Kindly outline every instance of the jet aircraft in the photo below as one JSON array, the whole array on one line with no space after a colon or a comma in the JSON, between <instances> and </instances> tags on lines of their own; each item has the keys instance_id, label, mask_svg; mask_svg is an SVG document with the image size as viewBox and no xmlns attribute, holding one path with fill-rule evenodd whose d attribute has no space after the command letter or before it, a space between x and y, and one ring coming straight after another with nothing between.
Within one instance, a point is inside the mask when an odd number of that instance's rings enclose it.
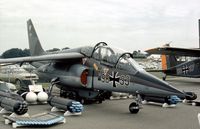
<instances>
[{"instance_id":1,"label":"jet aircraft","mask_svg":"<svg viewBox=\"0 0 200 129\"><path fill-rule=\"evenodd\" d=\"M105 91L111 91L129 93L136 96L136 101L130 104L129 109L130 113L138 113L141 107L141 98L156 97L162 98L166 103L171 104L175 104L179 102L179 97L185 97L186 93L182 92L166 82L148 73L137 64L132 57L131 53L114 48L110 47L104 42L97 43L94 47L90 46L86 46L72 49L68 49L56 52L45 52L42 47L38 38L31 20L27 20L27 24L29 44L31 56L29 57L25 57L6 59L1 59L0 63L21 63L28 62L37 68L37 73L39 77L51 80L54 79L54 82L56 82L56 86L61 89L61 95L66 95L66 94L74 96L74 98L82 99L83 100L89 98L101 97L101 94Z\"/></svg>"}]
</instances>

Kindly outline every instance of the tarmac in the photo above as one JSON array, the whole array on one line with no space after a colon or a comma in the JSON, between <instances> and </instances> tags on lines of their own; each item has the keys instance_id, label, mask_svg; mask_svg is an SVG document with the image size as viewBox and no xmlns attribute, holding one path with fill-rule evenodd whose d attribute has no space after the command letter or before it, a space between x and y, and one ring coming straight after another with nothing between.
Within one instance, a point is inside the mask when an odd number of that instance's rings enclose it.
<instances>
[{"instance_id":1,"label":"tarmac","mask_svg":"<svg viewBox=\"0 0 200 129\"><path fill-rule=\"evenodd\" d=\"M70 116L66 117L66 123L62 124L58 124L53 126L49 126L48 128L55 129L200 129L199 122L198 124L197 114L200 113L200 107L196 106L187 105L182 103L178 104L175 108L163 108L159 105L153 105L151 104L142 106L144 108L140 110L138 114L130 114L128 108L129 104L134 100L132 99L124 99L122 100L107 100L100 104L84 105L84 113L80 116ZM180 89L186 91L191 91L195 92L199 97L200 95L200 79L184 78L167 78L167 82ZM46 105L33 105L29 107L29 114L32 115L45 112L49 112L52 106ZM13 126L4 124L4 119L1 114L0 119L0 129L11 129ZM61 111L56 113L62 115ZM31 129L35 127L33 127L25 127ZM196 99L200 102L200 98ZM25 128L24 126L19 128ZM36 128L42 128L41 126Z\"/></svg>"}]
</instances>

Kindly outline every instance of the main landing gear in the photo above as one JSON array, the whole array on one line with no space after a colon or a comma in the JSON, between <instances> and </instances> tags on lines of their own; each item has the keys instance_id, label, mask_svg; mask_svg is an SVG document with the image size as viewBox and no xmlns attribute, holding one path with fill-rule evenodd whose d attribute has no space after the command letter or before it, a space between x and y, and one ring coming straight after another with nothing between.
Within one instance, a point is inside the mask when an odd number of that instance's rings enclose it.
<instances>
[{"instance_id":1,"label":"main landing gear","mask_svg":"<svg viewBox=\"0 0 200 129\"><path fill-rule=\"evenodd\" d=\"M129 110L131 114L135 114L139 112L139 111L142 107L141 102L142 104L142 100L140 95L138 94L136 94L136 98L135 101L137 102L132 102L129 106Z\"/></svg>"}]
</instances>

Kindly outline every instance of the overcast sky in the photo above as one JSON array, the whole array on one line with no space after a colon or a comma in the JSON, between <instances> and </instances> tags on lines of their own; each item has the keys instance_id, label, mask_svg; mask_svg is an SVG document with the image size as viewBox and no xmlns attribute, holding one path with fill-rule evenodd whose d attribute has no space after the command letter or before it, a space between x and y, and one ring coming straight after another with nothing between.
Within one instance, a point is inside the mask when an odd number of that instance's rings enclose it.
<instances>
[{"instance_id":1,"label":"overcast sky","mask_svg":"<svg viewBox=\"0 0 200 129\"><path fill-rule=\"evenodd\" d=\"M26 25L26 21L31 18L44 49L59 48L69 47L71 48L85 45L89 45L97 43L101 41L107 42L109 45L116 46L131 52L138 49L145 50L149 48L161 46L165 43L172 42L171 45L178 47L198 47L198 20L200 17L200 0L0 0L0 55L6 50L12 48L28 48L28 41Z\"/></svg>"}]
</instances>

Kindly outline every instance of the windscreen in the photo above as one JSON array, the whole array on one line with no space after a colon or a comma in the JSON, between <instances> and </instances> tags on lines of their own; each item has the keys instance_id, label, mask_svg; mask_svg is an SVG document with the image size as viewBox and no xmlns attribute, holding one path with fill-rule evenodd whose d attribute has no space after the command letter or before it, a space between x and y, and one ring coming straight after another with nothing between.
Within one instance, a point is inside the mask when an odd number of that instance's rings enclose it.
<instances>
[{"instance_id":1,"label":"windscreen","mask_svg":"<svg viewBox=\"0 0 200 129\"><path fill-rule=\"evenodd\" d=\"M135 62L135 60L129 55L131 54L125 54L119 58L119 60L116 65L117 68L130 72L133 74L135 74L139 71L144 71L144 69L139 66L137 62Z\"/></svg>"},{"instance_id":2,"label":"windscreen","mask_svg":"<svg viewBox=\"0 0 200 129\"><path fill-rule=\"evenodd\" d=\"M137 62L132 58L131 53L129 53L121 49L112 47L113 48L106 46L100 46L97 48L96 49L93 54L93 58L94 58L101 61L102 62L106 62L104 63L111 64L113 66L115 66L120 69L128 71L131 71L133 73L137 73L137 71L144 71L144 69L139 66Z\"/></svg>"}]
</instances>

